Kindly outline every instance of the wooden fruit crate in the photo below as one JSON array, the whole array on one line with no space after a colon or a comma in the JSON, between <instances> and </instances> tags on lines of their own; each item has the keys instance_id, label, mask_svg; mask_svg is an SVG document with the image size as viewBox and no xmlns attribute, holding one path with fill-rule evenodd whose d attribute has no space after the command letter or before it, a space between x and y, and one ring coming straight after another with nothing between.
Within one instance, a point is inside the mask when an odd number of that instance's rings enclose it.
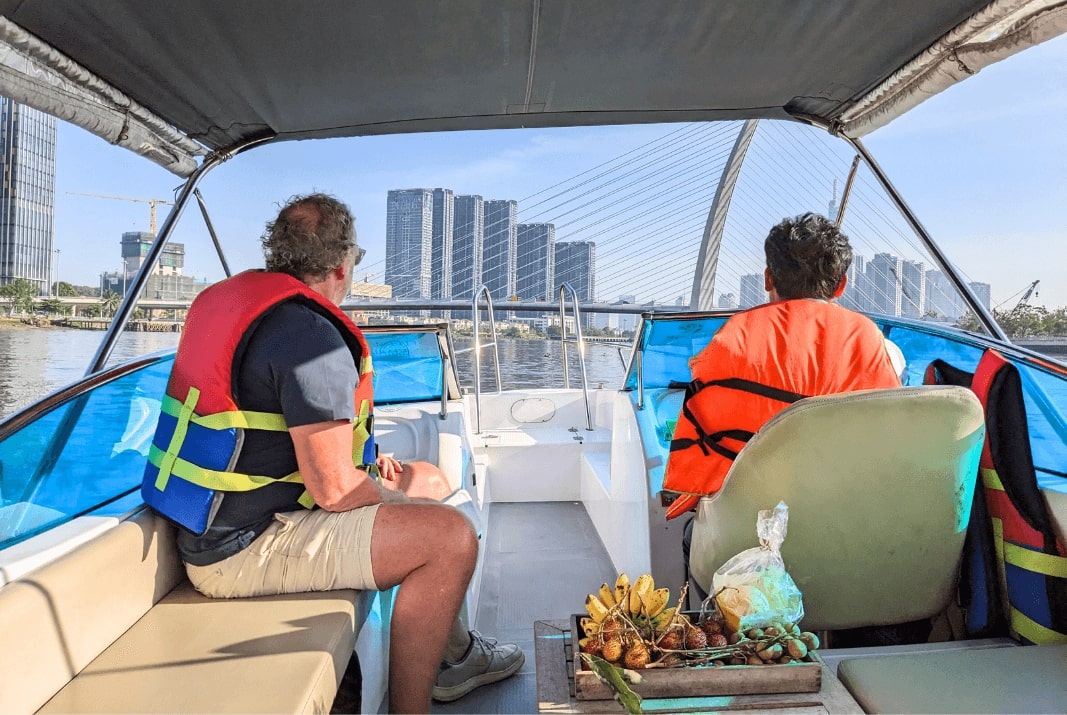
<instances>
[{"instance_id":1,"label":"wooden fruit crate","mask_svg":"<svg viewBox=\"0 0 1067 715\"><path fill-rule=\"evenodd\" d=\"M741 695L768 693L804 693L820 691L822 680L822 663L816 652L810 652L803 662L789 664L752 666L747 665L656 668L640 670L641 683L630 684L631 689L645 698ZM575 698L579 700L600 700L614 698L614 690L603 682L590 670L583 670L578 645L582 632L578 621L586 614L575 614L570 618L574 669Z\"/></svg>"}]
</instances>

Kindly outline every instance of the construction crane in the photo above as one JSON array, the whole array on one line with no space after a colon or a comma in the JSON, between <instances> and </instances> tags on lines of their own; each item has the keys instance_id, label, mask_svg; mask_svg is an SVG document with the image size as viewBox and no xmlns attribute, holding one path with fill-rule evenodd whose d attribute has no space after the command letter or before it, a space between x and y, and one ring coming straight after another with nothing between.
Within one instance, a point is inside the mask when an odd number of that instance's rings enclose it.
<instances>
[{"instance_id":1,"label":"construction crane","mask_svg":"<svg viewBox=\"0 0 1067 715\"><path fill-rule=\"evenodd\" d=\"M150 232L155 236L157 227L156 218L156 206L160 204L167 205L173 205L172 201L161 199L151 199L103 194L79 192L66 192L70 194L90 197L129 201L149 204L150 208Z\"/></svg>"},{"instance_id":2,"label":"construction crane","mask_svg":"<svg viewBox=\"0 0 1067 715\"><path fill-rule=\"evenodd\" d=\"M1033 280L1024 290L1022 296L1016 304L1012 307L1010 312L1014 311L1027 304L1027 302L1032 295L1034 295L1037 287L1041 280ZM1013 296L997 306L998 307L1011 300L1015 296Z\"/></svg>"}]
</instances>

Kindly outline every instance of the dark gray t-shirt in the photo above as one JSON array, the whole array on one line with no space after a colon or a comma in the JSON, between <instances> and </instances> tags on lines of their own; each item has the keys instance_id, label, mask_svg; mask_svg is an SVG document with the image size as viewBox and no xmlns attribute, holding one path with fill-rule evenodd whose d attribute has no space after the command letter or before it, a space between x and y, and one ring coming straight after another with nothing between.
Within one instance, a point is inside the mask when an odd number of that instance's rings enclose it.
<instances>
[{"instance_id":1,"label":"dark gray t-shirt","mask_svg":"<svg viewBox=\"0 0 1067 715\"><path fill-rule=\"evenodd\" d=\"M289 427L354 418L353 392L358 381L356 362L337 328L328 319L299 302L286 302L270 310L252 330L234 367L236 403L243 410L282 413ZM179 530L178 545L182 558L189 563L202 566L222 560L245 548L269 526L275 513L302 509L297 500L305 489L300 484L277 484L252 491L226 494L214 520L205 535L199 537ZM244 432L244 441L235 469L239 473L279 478L298 470L292 441L287 433L249 431Z\"/></svg>"}]
</instances>

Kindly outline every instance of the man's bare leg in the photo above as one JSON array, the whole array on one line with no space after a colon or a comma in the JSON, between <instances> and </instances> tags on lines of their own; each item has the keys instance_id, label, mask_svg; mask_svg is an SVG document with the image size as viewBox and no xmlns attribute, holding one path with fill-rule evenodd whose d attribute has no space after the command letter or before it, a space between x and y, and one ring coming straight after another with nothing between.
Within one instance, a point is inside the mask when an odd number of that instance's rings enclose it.
<instances>
[{"instance_id":1,"label":"man's bare leg","mask_svg":"<svg viewBox=\"0 0 1067 715\"><path fill-rule=\"evenodd\" d=\"M390 711L395 712L428 712L433 686L448 639L457 619L466 590L476 564L478 546L477 539L465 517L454 509L425 503L407 504L382 504L378 509L372 533L371 559L374 578L380 589L401 585L393 607L390 654Z\"/></svg>"},{"instance_id":2,"label":"man's bare leg","mask_svg":"<svg viewBox=\"0 0 1067 715\"><path fill-rule=\"evenodd\" d=\"M450 496L453 490L446 476L434 465L427 462L396 462L400 467L399 472L395 473L391 470L383 474L382 485L388 489L402 492L410 497L430 499L436 501L442 501Z\"/></svg>"}]
</instances>

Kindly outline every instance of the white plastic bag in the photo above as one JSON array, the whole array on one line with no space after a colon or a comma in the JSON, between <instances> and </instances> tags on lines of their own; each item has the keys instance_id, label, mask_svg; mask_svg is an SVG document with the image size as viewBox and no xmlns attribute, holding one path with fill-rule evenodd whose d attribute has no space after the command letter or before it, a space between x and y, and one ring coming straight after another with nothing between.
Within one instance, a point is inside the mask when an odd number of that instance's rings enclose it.
<instances>
[{"instance_id":1,"label":"white plastic bag","mask_svg":"<svg viewBox=\"0 0 1067 715\"><path fill-rule=\"evenodd\" d=\"M761 545L737 554L718 569L713 576L712 593L728 624L736 631L765 626L775 621L797 623L802 619L804 613L801 593L786 570L780 551L787 532L788 508L783 501L772 510L762 510L758 513L757 532Z\"/></svg>"}]
</instances>

